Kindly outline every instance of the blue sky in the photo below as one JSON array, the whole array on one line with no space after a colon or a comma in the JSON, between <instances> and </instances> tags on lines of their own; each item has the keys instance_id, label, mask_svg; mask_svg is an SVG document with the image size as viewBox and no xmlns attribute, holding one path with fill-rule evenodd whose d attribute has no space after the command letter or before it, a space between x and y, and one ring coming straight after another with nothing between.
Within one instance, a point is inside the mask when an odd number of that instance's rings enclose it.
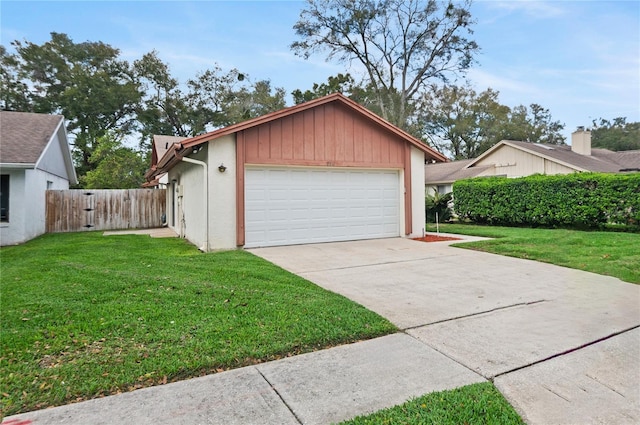
<instances>
[{"instance_id":1,"label":"blue sky","mask_svg":"<svg viewBox=\"0 0 640 425\"><path fill-rule=\"evenodd\" d=\"M537 103L550 110L553 119L564 123L566 139L578 125L590 126L592 120L601 117L609 119L624 115L630 121L640 121L640 2L636 0L612 1L476 1L471 8L476 21L475 38L482 50L468 75L474 87L480 91L490 87L500 92L500 102L509 106ZM303 90L311 88L314 82L325 82L328 76L347 71L344 65L326 62L321 54L306 61L293 55L288 46L296 39L293 28L305 3L298 1L14 1L0 0L0 43L6 47L16 38L40 44L48 40L50 32L67 33L75 42L101 41L120 49L123 59L132 61L155 49L181 82L218 63L224 69L237 68L255 80L269 78L274 86L285 88L288 93L298 88Z\"/></svg>"}]
</instances>

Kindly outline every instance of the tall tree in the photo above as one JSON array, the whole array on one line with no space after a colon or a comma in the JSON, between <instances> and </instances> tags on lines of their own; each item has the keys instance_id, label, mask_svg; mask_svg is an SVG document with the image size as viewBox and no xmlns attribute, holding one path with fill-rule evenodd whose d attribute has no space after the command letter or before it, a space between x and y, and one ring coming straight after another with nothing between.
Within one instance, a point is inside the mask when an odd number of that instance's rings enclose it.
<instances>
[{"instance_id":1,"label":"tall tree","mask_svg":"<svg viewBox=\"0 0 640 425\"><path fill-rule=\"evenodd\" d=\"M319 51L326 51L328 60L336 58L339 62L351 64L355 62L364 68L365 79L363 85L372 89L380 116L403 128L410 126L411 104L431 81L444 81L463 72L469 67L478 48L477 44L467 37L472 34L472 21L469 0L458 6L451 2L412 0L307 0L307 4L294 28L299 39L290 46L296 54L306 58Z\"/></svg>"},{"instance_id":2,"label":"tall tree","mask_svg":"<svg viewBox=\"0 0 640 425\"><path fill-rule=\"evenodd\" d=\"M29 87L27 83L20 75L19 62L16 56L8 53L5 47L0 45L0 109L4 110L24 112L32 112L34 108L30 96Z\"/></svg>"},{"instance_id":3,"label":"tall tree","mask_svg":"<svg viewBox=\"0 0 640 425\"><path fill-rule=\"evenodd\" d=\"M51 40L40 45L27 41L17 41L11 42L17 53L13 55L3 55L3 65L9 65L10 69L3 71L2 76L9 75L8 86L14 89L9 102L2 107L25 109L35 112L63 114L68 121L68 129L72 135L75 159L79 176L96 167L89 160L91 154L98 146L100 138L113 129L128 135L134 128L135 114L141 95L130 65L125 61L119 60L119 50L101 42L89 42L75 43L65 34L51 33Z\"/></svg>"},{"instance_id":4,"label":"tall tree","mask_svg":"<svg viewBox=\"0 0 640 425\"><path fill-rule=\"evenodd\" d=\"M299 104L334 93L340 93L350 97L352 92L357 88L355 81L349 73L344 74L340 73L335 76L329 76L326 83L314 83L312 89L303 91L298 88L291 93L295 104Z\"/></svg>"},{"instance_id":5,"label":"tall tree","mask_svg":"<svg viewBox=\"0 0 640 425\"><path fill-rule=\"evenodd\" d=\"M510 119L507 125L503 130L502 135L504 139L524 141L538 143L561 145L565 144L565 137L560 133L564 129L564 125L558 121L553 121L550 111L537 104L531 104L528 108L523 105L516 106L511 110Z\"/></svg>"},{"instance_id":6,"label":"tall tree","mask_svg":"<svg viewBox=\"0 0 640 425\"><path fill-rule=\"evenodd\" d=\"M640 122L626 122L626 117L618 117L610 121L602 118L593 121L593 127L591 131L592 139L592 147L597 148L603 148L615 151L640 150Z\"/></svg>"},{"instance_id":7,"label":"tall tree","mask_svg":"<svg viewBox=\"0 0 640 425\"><path fill-rule=\"evenodd\" d=\"M479 93L467 86L460 87L447 86L434 89L424 96L420 105L420 127L427 142L455 159L464 159L475 158L500 141L505 139L550 144L564 144L564 137L559 133L565 126L557 121L553 121L549 110L535 104L528 107L521 105L511 108L498 102L499 92L489 89Z\"/></svg>"},{"instance_id":8,"label":"tall tree","mask_svg":"<svg viewBox=\"0 0 640 425\"><path fill-rule=\"evenodd\" d=\"M125 145L115 132L110 132L101 137L97 147L92 153L90 157L90 162L96 167L80 177L82 186L86 188L95 189L122 189L139 188L144 181L144 173L148 165L148 162L143 153Z\"/></svg>"},{"instance_id":9,"label":"tall tree","mask_svg":"<svg viewBox=\"0 0 640 425\"><path fill-rule=\"evenodd\" d=\"M438 89L434 88L431 92L424 97L424 112L421 116L425 139L433 146L444 152L448 152L454 159L475 158L500 140L503 126L508 122L509 108L498 102L498 92L491 89L478 93L470 87L445 86Z\"/></svg>"},{"instance_id":10,"label":"tall tree","mask_svg":"<svg viewBox=\"0 0 640 425\"><path fill-rule=\"evenodd\" d=\"M285 91L281 88L272 88L270 81L261 79L253 84L247 75L236 69L225 71L217 65L198 74L183 86L175 78L171 77L168 65L162 61L155 51L145 55L134 64L140 82L145 91L144 99L138 112L138 118L144 147L148 146L153 134L175 135L185 137L191 137L202 132L225 126L274 111L285 107Z\"/></svg>"},{"instance_id":11,"label":"tall tree","mask_svg":"<svg viewBox=\"0 0 640 425\"><path fill-rule=\"evenodd\" d=\"M170 75L169 66L160 59L156 51L152 51L133 63L136 75L144 94L143 99L137 111L137 117L142 138L141 147L149 148L153 134L171 135L187 137L200 131L204 128L204 124L192 115L193 107L189 103L187 97L179 87L178 81Z\"/></svg>"},{"instance_id":12,"label":"tall tree","mask_svg":"<svg viewBox=\"0 0 640 425\"><path fill-rule=\"evenodd\" d=\"M282 109L286 106L285 96L287 92L282 88L277 88L273 89L269 80L259 80L234 92L230 93L224 106L225 114L225 122L220 124L229 125L249 119L257 117Z\"/></svg>"}]
</instances>

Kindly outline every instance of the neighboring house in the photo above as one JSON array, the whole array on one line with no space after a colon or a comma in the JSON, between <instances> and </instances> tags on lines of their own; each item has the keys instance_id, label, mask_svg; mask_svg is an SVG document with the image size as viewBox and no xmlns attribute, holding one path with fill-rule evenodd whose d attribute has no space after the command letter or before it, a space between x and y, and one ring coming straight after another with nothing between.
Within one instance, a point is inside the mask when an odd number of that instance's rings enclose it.
<instances>
[{"instance_id":1,"label":"neighboring house","mask_svg":"<svg viewBox=\"0 0 640 425\"><path fill-rule=\"evenodd\" d=\"M452 192L453 183L458 180L480 176L493 166L478 166L467 168L474 160L470 159L440 163L434 163L425 165L425 180L426 194L433 195L435 191L440 194L444 194Z\"/></svg>"},{"instance_id":2,"label":"neighboring house","mask_svg":"<svg viewBox=\"0 0 640 425\"><path fill-rule=\"evenodd\" d=\"M186 137L158 135L153 135L151 167L145 175L147 179L154 174L157 168L158 161L162 158L173 144L180 142L187 139ZM143 184L142 186L148 188L159 188L166 189L168 185L168 177L166 172L161 174L157 175L152 179Z\"/></svg>"},{"instance_id":3,"label":"neighboring house","mask_svg":"<svg viewBox=\"0 0 640 425\"><path fill-rule=\"evenodd\" d=\"M444 156L341 94L327 96L182 141L171 146L147 178L151 180L163 173L167 173L170 183L167 193L167 219L169 226L203 250L282 245L405 236L422 236L425 221L424 198L424 161L446 161Z\"/></svg>"},{"instance_id":4,"label":"neighboring house","mask_svg":"<svg viewBox=\"0 0 640 425\"><path fill-rule=\"evenodd\" d=\"M426 193L431 194L435 190L441 193L451 192L454 181L467 178L485 176L502 176L511 178L527 176L535 174L567 174L577 172L597 172L614 173L640 171L640 150L615 152L604 149L591 148L591 132L580 128L572 134L571 146L542 144L503 140L475 159L457 161L440 164L425 164L425 179Z\"/></svg>"},{"instance_id":5,"label":"neighboring house","mask_svg":"<svg viewBox=\"0 0 640 425\"><path fill-rule=\"evenodd\" d=\"M0 165L1 185L0 196L1 200L0 229L0 245L10 245L24 242L45 232L45 190L50 189L61 190L68 189L70 184L76 184L77 180L65 129L63 116L31 113L0 111Z\"/></svg>"}]
</instances>

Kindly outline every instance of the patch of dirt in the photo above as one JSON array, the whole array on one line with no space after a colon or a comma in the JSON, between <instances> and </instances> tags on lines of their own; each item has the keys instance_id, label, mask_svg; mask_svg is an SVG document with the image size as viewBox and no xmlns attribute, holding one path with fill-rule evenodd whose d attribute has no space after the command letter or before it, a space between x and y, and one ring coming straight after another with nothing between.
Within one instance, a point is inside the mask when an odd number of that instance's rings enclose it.
<instances>
[{"instance_id":1,"label":"patch of dirt","mask_svg":"<svg viewBox=\"0 0 640 425\"><path fill-rule=\"evenodd\" d=\"M433 242L448 241L461 240L463 239L452 237L448 237L433 235L427 235L424 237L416 238L412 238L412 240L420 241L425 242Z\"/></svg>"}]
</instances>

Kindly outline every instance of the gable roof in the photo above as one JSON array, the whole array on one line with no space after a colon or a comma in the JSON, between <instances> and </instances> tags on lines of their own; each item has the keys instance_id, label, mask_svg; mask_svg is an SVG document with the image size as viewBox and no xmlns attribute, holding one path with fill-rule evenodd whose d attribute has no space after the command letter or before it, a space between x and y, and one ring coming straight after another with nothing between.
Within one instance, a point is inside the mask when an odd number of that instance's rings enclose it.
<instances>
[{"instance_id":1,"label":"gable roof","mask_svg":"<svg viewBox=\"0 0 640 425\"><path fill-rule=\"evenodd\" d=\"M467 159L443 163L427 164L425 166L425 183L430 184L447 183L451 183L458 180L475 177L493 166L477 166L469 168L465 167L475 160L471 159Z\"/></svg>"},{"instance_id":2,"label":"gable roof","mask_svg":"<svg viewBox=\"0 0 640 425\"><path fill-rule=\"evenodd\" d=\"M582 155L571 150L571 146L563 145L556 145L532 143L519 141L503 140L466 165L465 168L473 167L483 159L489 156L497 150L506 145L552 161L578 171L605 172L618 172L632 168L640 168L640 151L615 152L604 149L593 148L590 155Z\"/></svg>"},{"instance_id":3,"label":"gable roof","mask_svg":"<svg viewBox=\"0 0 640 425\"><path fill-rule=\"evenodd\" d=\"M168 170L184 156L188 154L193 147L216 139L231 134L263 124L332 102L337 102L358 113L379 126L404 140L427 154L434 160L444 162L448 161L445 156L429 147L423 142L397 127L340 93L336 93L286 108L255 118L188 139L171 146L163 157L159 159L154 175Z\"/></svg>"},{"instance_id":4,"label":"gable roof","mask_svg":"<svg viewBox=\"0 0 640 425\"><path fill-rule=\"evenodd\" d=\"M63 125L64 118L60 115L52 115L20 112L0 111L0 162L4 164L24 164L35 165L52 137L56 132L59 126Z\"/></svg>"},{"instance_id":5,"label":"gable roof","mask_svg":"<svg viewBox=\"0 0 640 425\"><path fill-rule=\"evenodd\" d=\"M78 182L67 137L63 116L23 112L0 111L0 165L8 168L41 169L66 179L74 185ZM51 156L51 149L58 149L61 155ZM59 146L54 146L56 141Z\"/></svg>"},{"instance_id":6,"label":"gable roof","mask_svg":"<svg viewBox=\"0 0 640 425\"><path fill-rule=\"evenodd\" d=\"M160 135L153 135L152 154L152 165L157 165L158 160L162 158L173 144L178 143L187 139L187 137L174 136Z\"/></svg>"}]
</instances>

